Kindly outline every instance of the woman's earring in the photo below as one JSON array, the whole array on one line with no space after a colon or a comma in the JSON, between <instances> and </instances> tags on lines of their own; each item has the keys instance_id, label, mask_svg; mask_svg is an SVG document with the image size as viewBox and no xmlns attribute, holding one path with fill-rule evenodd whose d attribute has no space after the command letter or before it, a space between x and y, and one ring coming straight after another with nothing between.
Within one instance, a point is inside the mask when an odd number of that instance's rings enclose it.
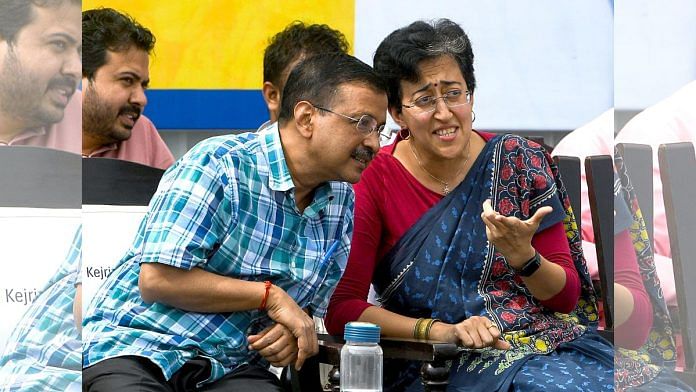
<instances>
[{"instance_id":1,"label":"woman's earring","mask_svg":"<svg viewBox=\"0 0 696 392\"><path fill-rule=\"evenodd\" d=\"M411 135L410 130L407 128L401 128L399 131L399 136L400 136L402 140L406 140L410 139ZM406 136L404 136L403 131L407 131Z\"/></svg>"},{"instance_id":2,"label":"woman's earring","mask_svg":"<svg viewBox=\"0 0 696 392\"><path fill-rule=\"evenodd\" d=\"M475 122L476 116L474 111L472 109L472 123Z\"/></svg>"}]
</instances>

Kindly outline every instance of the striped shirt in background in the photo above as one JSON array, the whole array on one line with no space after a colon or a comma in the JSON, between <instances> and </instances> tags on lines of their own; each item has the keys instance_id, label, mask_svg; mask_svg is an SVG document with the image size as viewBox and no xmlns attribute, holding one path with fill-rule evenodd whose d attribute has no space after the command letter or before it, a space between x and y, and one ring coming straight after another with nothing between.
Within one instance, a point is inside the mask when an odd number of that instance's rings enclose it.
<instances>
[{"instance_id":1,"label":"striped shirt in background","mask_svg":"<svg viewBox=\"0 0 696 392\"><path fill-rule=\"evenodd\" d=\"M9 337L4 353L0 359L0 391L76 391L81 389L82 361L80 334L77 330L73 313L73 305L76 293L76 285L81 284L80 273L82 232L80 227L76 232L68 254L58 270L40 292Z\"/></svg>"}]
</instances>

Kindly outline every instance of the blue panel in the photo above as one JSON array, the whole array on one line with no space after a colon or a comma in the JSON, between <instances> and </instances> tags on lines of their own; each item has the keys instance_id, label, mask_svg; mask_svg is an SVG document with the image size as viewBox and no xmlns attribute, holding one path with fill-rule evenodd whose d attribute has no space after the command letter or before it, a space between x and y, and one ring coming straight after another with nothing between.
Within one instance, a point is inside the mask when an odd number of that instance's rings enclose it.
<instances>
[{"instance_id":1,"label":"blue panel","mask_svg":"<svg viewBox=\"0 0 696 392\"><path fill-rule=\"evenodd\" d=\"M159 130L174 129L232 129L236 130L245 129L252 130L256 129L264 122L268 120L268 111L260 90L147 90L148 104L144 112L153 122Z\"/></svg>"}]
</instances>

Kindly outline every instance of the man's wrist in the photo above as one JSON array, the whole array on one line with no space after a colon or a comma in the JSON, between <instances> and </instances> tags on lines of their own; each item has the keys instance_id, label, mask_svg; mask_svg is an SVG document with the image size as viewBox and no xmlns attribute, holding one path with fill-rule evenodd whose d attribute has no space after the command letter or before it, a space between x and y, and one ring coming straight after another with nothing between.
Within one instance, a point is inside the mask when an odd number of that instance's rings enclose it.
<instances>
[{"instance_id":1,"label":"man's wrist","mask_svg":"<svg viewBox=\"0 0 696 392\"><path fill-rule=\"evenodd\" d=\"M273 285L270 281L265 281L264 284L264 292L260 305L258 309L262 311L265 310L268 304L268 300L270 295L270 291Z\"/></svg>"}]
</instances>

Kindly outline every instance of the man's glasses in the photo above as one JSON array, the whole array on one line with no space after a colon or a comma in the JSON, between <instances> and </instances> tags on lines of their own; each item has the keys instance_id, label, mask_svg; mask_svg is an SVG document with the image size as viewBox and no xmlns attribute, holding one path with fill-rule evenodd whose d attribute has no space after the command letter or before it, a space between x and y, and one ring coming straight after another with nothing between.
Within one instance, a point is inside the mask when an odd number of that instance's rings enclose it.
<instances>
[{"instance_id":1,"label":"man's glasses","mask_svg":"<svg viewBox=\"0 0 696 392\"><path fill-rule=\"evenodd\" d=\"M451 108L469 104L471 101L471 93L468 91L456 90L452 90L443 94L439 97L435 97L430 95L423 96L411 102L411 105L402 104L403 107L408 108L412 108L421 113L429 113L435 111L437 106L437 100L442 99L447 107Z\"/></svg>"},{"instance_id":2,"label":"man's glasses","mask_svg":"<svg viewBox=\"0 0 696 392\"><path fill-rule=\"evenodd\" d=\"M376 132L379 135L380 141L383 141L386 136L387 139L390 135L383 134L384 130L385 124L379 125L376 119L369 115L365 114L356 119L352 117L339 113L333 111L327 108L321 107L316 105L312 105L317 109L331 113L340 116L349 120L356 123L356 128L361 134L365 136L369 136Z\"/></svg>"}]
</instances>

